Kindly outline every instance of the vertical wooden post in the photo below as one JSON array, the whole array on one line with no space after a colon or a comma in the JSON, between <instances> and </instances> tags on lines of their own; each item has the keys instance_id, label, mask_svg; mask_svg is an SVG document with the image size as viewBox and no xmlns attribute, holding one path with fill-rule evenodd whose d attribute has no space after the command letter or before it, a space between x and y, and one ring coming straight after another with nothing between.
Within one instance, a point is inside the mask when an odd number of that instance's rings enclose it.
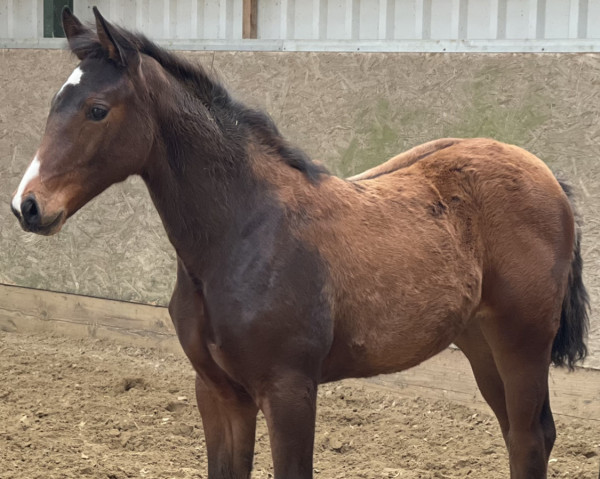
<instances>
[{"instance_id":1,"label":"vertical wooden post","mask_svg":"<svg viewBox=\"0 0 600 479\"><path fill-rule=\"evenodd\" d=\"M243 0L243 39L257 39L257 10L258 0Z\"/></svg>"}]
</instances>

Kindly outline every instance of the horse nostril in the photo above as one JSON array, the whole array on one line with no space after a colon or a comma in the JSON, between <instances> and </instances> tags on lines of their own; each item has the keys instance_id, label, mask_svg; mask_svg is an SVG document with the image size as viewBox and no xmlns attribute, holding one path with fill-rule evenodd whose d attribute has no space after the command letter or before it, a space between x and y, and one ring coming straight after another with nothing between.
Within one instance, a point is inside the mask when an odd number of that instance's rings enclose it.
<instances>
[{"instance_id":1,"label":"horse nostril","mask_svg":"<svg viewBox=\"0 0 600 479\"><path fill-rule=\"evenodd\" d=\"M28 228L32 229L40 225L41 219L38 205L34 197L28 197L22 202L21 207L21 213L23 217L23 221Z\"/></svg>"}]
</instances>

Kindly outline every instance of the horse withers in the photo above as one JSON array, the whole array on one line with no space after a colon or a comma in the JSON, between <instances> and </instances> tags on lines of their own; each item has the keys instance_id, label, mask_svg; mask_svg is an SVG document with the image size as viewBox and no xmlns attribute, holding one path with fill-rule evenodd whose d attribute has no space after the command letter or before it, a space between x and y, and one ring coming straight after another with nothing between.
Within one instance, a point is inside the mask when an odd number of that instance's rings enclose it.
<instances>
[{"instance_id":1,"label":"horse withers","mask_svg":"<svg viewBox=\"0 0 600 479\"><path fill-rule=\"evenodd\" d=\"M556 434L547 391L550 362L571 367L586 355L587 297L582 281L580 242L570 188L557 180L541 160L520 148L485 139L443 139L421 145L355 177L343 180L332 175L283 138L267 115L238 103L200 66L189 63L141 36L111 25L95 9L96 29L84 25L66 8L62 21L70 48L81 62L53 99L42 142L11 203L23 229L42 234L56 234L68 218L107 187L134 174L143 177L178 258L177 281L169 309L180 343L197 373L196 392L207 444L208 476L212 479L249 478L252 469L257 411L262 410L267 421L276 479L311 478L317 391L319 383L351 377L364 377L411 368L456 342L469 359L482 394L497 416L509 453L512 479L544 479Z\"/></svg>"}]
</instances>

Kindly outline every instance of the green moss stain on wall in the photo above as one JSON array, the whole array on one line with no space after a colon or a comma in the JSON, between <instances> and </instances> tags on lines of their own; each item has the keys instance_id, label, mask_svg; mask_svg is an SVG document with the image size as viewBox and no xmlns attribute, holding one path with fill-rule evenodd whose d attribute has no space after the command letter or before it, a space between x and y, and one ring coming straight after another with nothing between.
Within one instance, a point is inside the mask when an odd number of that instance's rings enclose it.
<instances>
[{"instance_id":1,"label":"green moss stain on wall","mask_svg":"<svg viewBox=\"0 0 600 479\"><path fill-rule=\"evenodd\" d=\"M341 176L348 176L358 173L374 166L397 154L411 146L409 139L403 133L408 125L423 125L427 119L427 112L415 109L411 110L395 109L386 98L379 98L373 107L363 107L356 116L354 128L355 133L347 148L340 152L340 160L331 162L332 169Z\"/></svg>"},{"instance_id":2,"label":"green moss stain on wall","mask_svg":"<svg viewBox=\"0 0 600 479\"><path fill-rule=\"evenodd\" d=\"M383 162L391 157L423 142L444 137L487 137L528 148L536 137L536 132L551 118L552 99L546 96L536 84L525 82L519 85L508 83L500 67L494 66L483 68L472 78L459 81L450 92L441 93L433 91L425 103L422 98L406 98L401 104L392 104L387 98L378 98L369 105L364 103L355 118L354 133L347 148L340 151L339 160L331 160L330 165L334 172L342 176L353 175Z\"/></svg>"},{"instance_id":3,"label":"green moss stain on wall","mask_svg":"<svg viewBox=\"0 0 600 479\"><path fill-rule=\"evenodd\" d=\"M530 143L535 130L544 124L551 117L551 99L545 97L534 83L518 86L503 83L504 79L499 67L485 68L476 76L474 81L463 86L463 94L466 99L463 110L457 110L457 115L453 122L447 125L443 130L444 136L467 137L490 137L507 143L524 146Z\"/></svg>"},{"instance_id":4,"label":"green moss stain on wall","mask_svg":"<svg viewBox=\"0 0 600 479\"><path fill-rule=\"evenodd\" d=\"M388 100L379 99L373 109L367 108L362 109L356 117L356 134L345 151L341 154L341 174L347 175L359 172L375 164L382 158L389 156L398 142L398 129L394 127L395 119Z\"/></svg>"}]
</instances>

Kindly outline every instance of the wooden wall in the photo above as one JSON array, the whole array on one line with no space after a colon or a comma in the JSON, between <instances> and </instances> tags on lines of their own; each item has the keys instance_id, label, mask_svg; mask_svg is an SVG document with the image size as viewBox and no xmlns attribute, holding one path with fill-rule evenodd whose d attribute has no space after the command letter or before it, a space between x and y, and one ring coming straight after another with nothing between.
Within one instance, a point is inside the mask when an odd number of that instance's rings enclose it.
<instances>
[{"instance_id":1,"label":"wooden wall","mask_svg":"<svg viewBox=\"0 0 600 479\"><path fill-rule=\"evenodd\" d=\"M595 305L600 297L600 215L598 211L600 196L600 56L593 54L373 54L228 52L206 53L184 53L189 59L214 66L238 97L267 110L290 139L342 176L358 172L418 143L445 136L489 136L526 147L574 182L585 222L584 241L585 279ZM0 209L0 283L166 306L174 281L174 255L142 183L137 178L111 188L71 218L59 236L48 238L24 234L9 211L9 201L41 138L50 100L76 64L67 52L43 50L0 50L0 204L6 205ZM593 315L590 365L600 367L600 316Z\"/></svg>"}]
</instances>

